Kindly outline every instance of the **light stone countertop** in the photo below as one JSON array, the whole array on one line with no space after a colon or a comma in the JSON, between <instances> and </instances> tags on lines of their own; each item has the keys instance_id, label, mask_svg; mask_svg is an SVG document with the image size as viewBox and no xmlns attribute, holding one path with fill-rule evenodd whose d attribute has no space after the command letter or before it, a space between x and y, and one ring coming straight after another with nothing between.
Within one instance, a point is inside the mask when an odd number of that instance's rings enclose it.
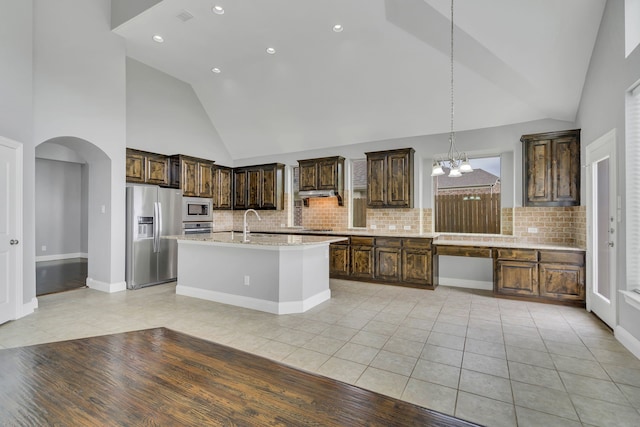
<instances>
[{"instance_id":1,"label":"light stone countertop","mask_svg":"<svg viewBox=\"0 0 640 427\"><path fill-rule=\"evenodd\" d=\"M273 246L297 246L327 244L340 241L345 240L345 237L337 236L333 237L327 236L307 235L273 234L261 232L253 232L248 235L249 242L243 242L243 234L240 232L215 232L211 233L168 236L164 238L175 239L181 242L192 242L218 244L231 244L250 245Z\"/></svg>"},{"instance_id":2,"label":"light stone countertop","mask_svg":"<svg viewBox=\"0 0 640 427\"><path fill-rule=\"evenodd\" d=\"M584 248L575 247L564 245L545 244L522 242L516 236L502 235L481 235L481 240L466 239L456 240L448 234L447 238L439 239L440 233L413 233L401 230L387 230L355 229L333 230L328 231L289 227L270 231L255 231L252 233L275 233L277 234L289 232L296 233L305 233L305 235L358 236L383 237L414 238L433 238L433 244L439 246L469 246L522 249L553 250L563 250L568 251L585 252Z\"/></svg>"}]
</instances>

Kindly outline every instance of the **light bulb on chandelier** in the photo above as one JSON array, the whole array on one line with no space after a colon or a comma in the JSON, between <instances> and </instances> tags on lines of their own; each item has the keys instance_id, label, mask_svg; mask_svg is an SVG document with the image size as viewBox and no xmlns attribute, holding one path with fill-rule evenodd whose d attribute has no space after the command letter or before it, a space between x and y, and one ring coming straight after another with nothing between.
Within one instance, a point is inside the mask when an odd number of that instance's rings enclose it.
<instances>
[{"instance_id":1,"label":"light bulb on chandelier","mask_svg":"<svg viewBox=\"0 0 640 427\"><path fill-rule=\"evenodd\" d=\"M450 73L451 78L450 85L450 122L449 149L446 159L434 160L431 176L439 176L445 174L444 168L447 161L450 168L449 177L459 177L464 173L474 172L466 154L458 152L455 143L454 120L454 61L453 57L454 47L454 24L453 15L454 9L453 0L451 0L451 18Z\"/></svg>"}]
</instances>

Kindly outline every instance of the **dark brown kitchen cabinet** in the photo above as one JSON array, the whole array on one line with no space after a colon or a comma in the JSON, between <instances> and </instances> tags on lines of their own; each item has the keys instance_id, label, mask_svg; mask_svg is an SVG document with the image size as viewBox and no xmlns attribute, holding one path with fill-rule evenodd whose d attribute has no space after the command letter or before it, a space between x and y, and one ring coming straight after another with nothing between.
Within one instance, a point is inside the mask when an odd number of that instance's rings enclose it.
<instances>
[{"instance_id":1,"label":"dark brown kitchen cabinet","mask_svg":"<svg viewBox=\"0 0 640 427\"><path fill-rule=\"evenodd\" d=\"M402 272L401 280L405 283L430 286L434 286L433 256L431 248L431 239L403 239L403 244L401 264Z\"/></svg>"},{"instance_id":2,"label":"dark brown kitchen cabinet","mask_svg":"<svg viewBox=\"0 0 640 427\"><path fill-rule=\"evenodd\" d=\"M214 166L214 186L213 207L214 209L227 210L232 208L232 169L227 167L219 166Z\"/></svg>"},{"instance_id":3,"label":"dark brown kitchen cabinet","mask_svg":"<svg viewBox=\"0 0 640 427\"><path fill-rule=\"evenodd\" d=\"M375 247L375 279L391 282L397 282L400 280L401 268L401 249L392 247Z\"/></svg>"},{"instance_id":4,"label":"dark brown kitchen cabinet","mask_svg":"<svg viewBox=\"0 0 640 427\"><path fill-rule=\"evenodd\" d=\"M406 149L392 150L366 153L367 157L367 206L371 208L413 208L413 182L414 176L413 169L415 149L408 148Z\"/></svg>"},{"instance_id":5,"label":"dark brown kitchen cabinet","mask_svg":"<svg viewBox=\"0 0 640 427\"><path fill-rule=\"evenodd\" d=\"M496 259L494 265L494 285L496 294L522 296L536 296L539 294L538 281L538 256L537 251L526 249L497 249L496 254Z\"/></svg>"},{"instance_id":6,"label":"dark brown kitchen cabinet","mask_svg":"<svg viewBox=\"0 0 640 427\"><path fill-rule=\"evenodd\" d=\"M349 240L341 242L335 242L330 245L330 259L329 268L331 277L349 277L350 259L350 251Z\"/></svg>"},{"instance_id":7,"label":"dark brown kitchen cabinet","mask_svg":"<svg viewBox=\"0 0 640 427\"><path fill-rule=\"evenodd\" d=\"M169 160L171 174L170 179L170 186L176 188L182 189L184 196L210 198L212 198L217 191L217 183L215 180L215 168L214 161L192 157L184 155L172 155Z\"/></svg>"},{"instance_id":8,"label":"dark brown kitchen cabinet","mask_svg":"<svg viewBox=\"0 0 640 427\"><path fill-rule=\"evenodd\" d=\"M277 163L272 164L235 168L233 173L234 179L234 209L262 209L266 210L283 209L284 205L284 165Z\"/></svg>"},{"instance_id":9,"label":"dark brown kitchen cabinet","mask_svg":"<svg viewBox=\"0 0 640 427\"><path fill-rule=\"evenodd\" d=\"M565 301L585 301L585 287L584 268L585 258L583 253L551 251L540 251L539 275L540 293L541 297Z\"/></svg>"},{"instance_id":10,"label":"dark brown kitchen cabinet","mask_svg":"<svg viewBox=\"0 0 640 427\"><path fill-rule=\"evenodd\" d=\"M169 186L169 161L167 157L163 155L127 148L126 153L126 182L153 184L164 186Z\"/></svg>"},{"instance_id":11,"label":"dark brown kitchen cabinet","mask_svg":"<svg viewBox=\"0 0 640 427\"><path fill-rule=\"evenodd\" d=\"M520 137L523 144L524 206L575 206L580 204L580 129L527 135Z\"/></svg>"},{"instance_id":12,"label":"dark brown kitchen cabinet","mask_svg":"<svg viewBox=\"0 0 640 427\"><path fill-rule=\"evenodd\" d=\"M298 161L299 167L299 191L332 190L337 194L339 206L343 204L342 197L344 189L344 158L339 156L301 160Z\"/></svg>"},{"instance_id":13,"label":"dark brown kitchen cabinet","mask_svg":"<svg viewBox=\"0 0 640 427\"><path fill-rule=\"evenodd\" d=\"M233 208L236 209L246 209L248 204L247 201L247 171L243 169L235 169L233 172L233 177L234 181L233 186L234 201Z\"/></svg>"},{"instance_id":14,"label":"dark brown kitchen cabinet","mask_svg":"<svg viewBox=\"0 0 640 427\"><path fill-rule=\"evenodd\" d=\"M527 249L506 249L498 248L496 252L494 278L494 290L496 294L529 298L547 301L574 302L583 303L585 299L585 254L581 251L541 250Z\"/></svg>"},{"instance_id":15,"label":"dark brown kitchen cabinet","mask_svg":"<svg viewBox=\"0 0 640 427\"><path fill-rule=\"evenodd\" d=\"M372 279L374 271L374 238L370 237L359 237L353 236L351 239L351 250L350 254L351 262L351 267L350 276L359 278Z\"/></svg>"},{"instance_id":16,"label":"dark brown kitchen cabinet","mask_svg":"<svg viewBox=\"0 0 640 427\"><path fill-rule=\"evenodd\" d=\"M199 161L197 164L197 188L198 186L197 194L199 197L203 197L212 198L217 191L217 186L214 180L214 175L213 164L210 162L203 162Z\"/></svg>"},{"instance_id":17,"label":"dark brown kitchen cabinet","mask_svg":"<svg viewBox=\"0 0 640 427\"><path fill-rule=\"evenodd\" d=\"M401 255L402 239L393 237L377 237L375 242L376 246L375 251L375 279L392 282L396 282L400 281L401 273Z\"/></svg>"},{"instance_id":18,"label":"dark brown kitchen cabinet","mask_svg":"<svg viewBox=\"0 0 640 427\"><path fill-rule=\"evenodd\" d=\"M330 277L394 284L433 289L437 286L437 266L433 265L432 238L415 238L356 236L351 235L350 240L331 244L330 249Z\"/></svg>"}]
</instances>

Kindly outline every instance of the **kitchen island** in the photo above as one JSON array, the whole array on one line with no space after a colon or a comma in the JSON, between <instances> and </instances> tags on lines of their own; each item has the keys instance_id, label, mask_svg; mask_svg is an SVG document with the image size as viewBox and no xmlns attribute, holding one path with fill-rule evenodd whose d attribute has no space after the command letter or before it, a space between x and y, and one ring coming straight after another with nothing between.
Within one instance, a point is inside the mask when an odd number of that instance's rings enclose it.
<instances>
[{"instance_id":1,"label":"kitchen island","mask_svg":"<svg viewBox=\"0 0 640 427\"><path fill-rule=\"evenodd\" d=\"M172 236L178 240L178 275L176 293L182 295L278 314L302 313L331 298L329 285L329 244L346 239L338 236L319 236L252 233L248 242L243 242L242 233L223 232L218 233Z\"/></svg>"}]
</instances>

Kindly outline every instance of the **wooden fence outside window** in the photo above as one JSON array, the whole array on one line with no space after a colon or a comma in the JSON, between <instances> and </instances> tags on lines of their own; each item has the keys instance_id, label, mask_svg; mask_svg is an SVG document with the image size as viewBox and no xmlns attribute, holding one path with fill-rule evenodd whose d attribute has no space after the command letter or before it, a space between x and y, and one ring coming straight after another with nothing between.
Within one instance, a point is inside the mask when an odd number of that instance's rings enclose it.
<instances>
[{"instance_id":1,"label":"wooden fence outside window","mask_svg":"<svg viewBox=\"0 0 640 427\"><path fill-rule=\"evenodd\" d=\"M500 194L485 194L470 194L436 195L435 200L435 217L436 232L469 233L500 234L501 230Z\"/></svg>"}]
</instances>

